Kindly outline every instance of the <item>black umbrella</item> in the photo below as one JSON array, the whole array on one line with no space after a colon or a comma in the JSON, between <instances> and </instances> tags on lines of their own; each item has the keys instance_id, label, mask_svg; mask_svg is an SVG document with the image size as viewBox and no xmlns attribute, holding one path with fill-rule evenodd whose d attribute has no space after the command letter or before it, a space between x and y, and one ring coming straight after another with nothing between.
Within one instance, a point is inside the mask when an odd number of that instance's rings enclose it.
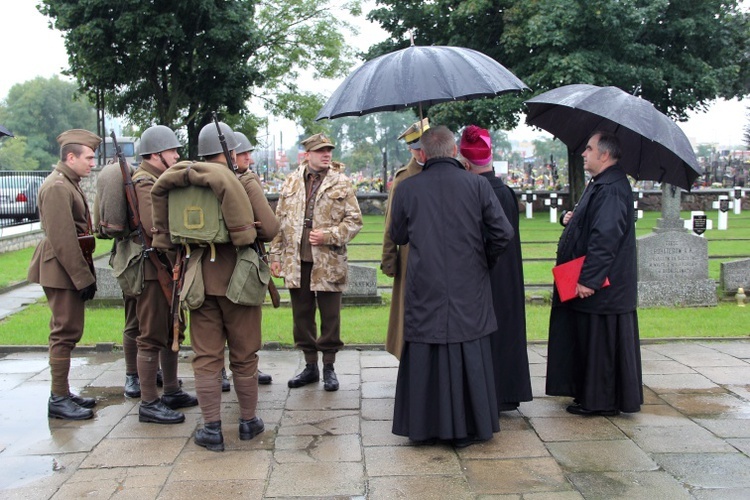
<instances>
[{"instance_id":1,"label":"black umbrella","mask_svg":"<svg viewBox=\"0 0 750 500\"><path fill-rule=\"evenodd\" d=\"M0 126L0 137L5 136L14 137L14 135L10 130L5 127L1 125Z\"/></svg>"},{"instance_id":2,"label":"black umbrella","mask_svg":"<svg viewBox=\"0 0 750 500\"><path fill-rule=\"evenodd\" d=\"M450 101L468 100L484 97L494 97L507 92L529 89L524 83L498 62L486 55L472 49L442 46L412 46L376 58L369 61L349 75L334 92L318 114L316 120L327 118L331 119L346 116L359 116L376 112L399 110L414 106L420 106Z\"/></svg>"},{"instance_id":3,"label":"black umbrella","mask_svg":"<svg viewBox=\"0 0 750 500\"><path fill-rule=\"evenodd\" d=\"M529 110L526 122L549 132L565 143L574 154L582 154L591 133L598 130L614 132L621 140L622 154L620 164L627 173L637 180L652 180L671 184L689 190L694 180L700 175L697 158L685 134L676 123L659 111L648 101L629 94L616 87L599 87L594 85L576 84L561 87L541 94L525 102Z\"/></svg>"}]
</instances>

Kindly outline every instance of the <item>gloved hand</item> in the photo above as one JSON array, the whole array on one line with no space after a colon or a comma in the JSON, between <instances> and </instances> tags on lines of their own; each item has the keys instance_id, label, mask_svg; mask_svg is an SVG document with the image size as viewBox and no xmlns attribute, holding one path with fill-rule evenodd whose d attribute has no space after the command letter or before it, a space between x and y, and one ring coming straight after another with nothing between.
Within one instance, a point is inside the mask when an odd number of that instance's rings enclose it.
<instances>
[{"instance_id":1,"label":"gloved hand","mask_svg":"<svg viewBox=\"0 0 750 500\"><path fill-rule=\"evenodd\" d=\"M96 281L90 285L79 291L80 298L84 301L87 301L93 299L97 290Z\"/></svg>"}]
</instances>

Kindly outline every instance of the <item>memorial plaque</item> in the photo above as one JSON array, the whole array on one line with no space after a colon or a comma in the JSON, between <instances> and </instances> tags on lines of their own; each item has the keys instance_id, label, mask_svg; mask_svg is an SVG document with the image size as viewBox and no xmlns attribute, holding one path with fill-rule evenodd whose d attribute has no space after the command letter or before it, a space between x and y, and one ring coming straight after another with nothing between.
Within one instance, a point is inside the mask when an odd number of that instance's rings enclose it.
<instances>
[{"instance_id":1,"label":"memorial plaque","mask_svg":"<svg viewBox=\"0 0 750 500\"><path fill-rule=\"evenodd\" d=\"M734 191L734 198L738 200L742 198L742 189L740 188L735 188Z\"/></svg>"},{"instance_id":2,"label":"memorial plaque","mask_svg":"<svg viewBox=\"0 0 750 500\"><path fill-rule=\"evenodd\" d=\"M549 199L549 206L552 208L557 208L559 205L559 199L555 197L553 197Z\"/></svg>"},{"instance_id":3,"label":"memorial plaque","mask_svg":"<svg viewBox=\"0 0 750 500\"><path fill-rule=\"evenodd\" d=\"M707 215L693 215L693 232L698 235L701 235L705 233L707 226Z\"/></svg>"},{"instance_id":4,"label":"memorial plaque","mask_svg":"<svg viewBox=\"0 0 750 500\"><path fill-rule=\"evenodd\" d=\"M526 194L525 195L525 201L528 203L530 203L534 201L533 198L534 195L532 193L528 193Z\"/></svg>"},{"instance_id":5,"label":"memorial plaque","mask_svg":"<svg viewBox=\"0 0 750 500\"><path fill-rule=\"evenodd\" d=\"M729 208L729 200L723 199L719 201L719 208L721 212L728 212Z\"/></svg>"}]
</instances>

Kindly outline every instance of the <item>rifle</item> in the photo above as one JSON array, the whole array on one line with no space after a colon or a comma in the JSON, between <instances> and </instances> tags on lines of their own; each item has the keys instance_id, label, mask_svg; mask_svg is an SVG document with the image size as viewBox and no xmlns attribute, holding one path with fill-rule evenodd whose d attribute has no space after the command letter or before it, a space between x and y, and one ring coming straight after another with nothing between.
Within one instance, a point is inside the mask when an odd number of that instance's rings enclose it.
<instances>
[{"instance_id":1,"label":"rifle","mask_svg":"<svg viewBox=\"0 0 750 500\"><path fill-rule=\"evenodd\" d=\"M222 151L226 160L228 168L236 173L237 167L231 157L225 137L221 129L217 115L215 111L211 113L217 130L219 141L222 147ZM280 305L280 296L273 279L269 277L268 289L272 304L274 308L278 308ZM263 261L268 265L268 259L263 241L262 243L257 237L253 244L255 250Z\"/></svg>"},{"instance_id":2,"label":"rifle","mask_svg":"<svg viewBox=\"0 0 750 500\"><path fill-rule=\"evenodd\" d=\"M159 258L156 252L151 245L151 239L144 230L140 216L135 188L132 179L130 168L118 143L113 129L110 135L112 139L115 152L121 171L123 178L123 182L127 200L128 216L131 229L133 229L136 235L140 235L143 255L147 256L157 271L157 277L162 291L167 301L172 301L174 284L172 278L167 270L165 265Z\"/></svg>"},{"instance_id":3,"label":"rifle","mask_svg":"<svg viewBox=\"0 0 750 500\"><path fill-rule=\"evenodd\" d=\"M184 283L185 274L184 267L185 259L182 244L177 248L177 252L173 269L172 280L173 284L171 298L170 298L172 321L173 336L171 348L173 352L179 352L179 342L180 328L182 324L181 317L180 300L180 296Z\"/></svg>"}]
</instances>

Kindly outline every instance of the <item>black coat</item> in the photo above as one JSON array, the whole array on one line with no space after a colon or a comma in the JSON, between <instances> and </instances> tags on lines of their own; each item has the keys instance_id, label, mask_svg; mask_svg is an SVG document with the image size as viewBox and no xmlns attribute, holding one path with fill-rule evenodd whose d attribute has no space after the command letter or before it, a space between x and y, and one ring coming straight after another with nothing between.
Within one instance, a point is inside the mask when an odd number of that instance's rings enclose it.
<instances>
[{"instance_id":1,"label":"black coat","mask_svg":"<svg viewBox=\"0 0 750 500\"><path fill-rule=\"evenodd\" d=\"M404 180L396 191L391 206L391 239L398 245L410 244L406 277L404 331L404 341L442 344L475 340L496 330L497 325L493 309L488 268L488 261L493 262L505 249L513 235L513 230L487 180L464 170L459 162L451 158L430 159L420 174Z\"/></svg>"},{"instance_id":2,"label":"black coat","mask_svg":"<svg viewBox=\"0 0 750 500\"><path fill-rule=\"evenodd\" d=\"M499 403L514 403L532 400L532 394L527 349L525 310L525 294L521 242L519 228L519 208L515 192L491 172L479 174L486 178L489 182L515 232L505 252L491 269L490 276L494 309L498 324L498 329L491 337L496 390Z\"/></svg>"},{"instance_id":3,"label":"black coat","mask_svg":"<svg viewBox=\"0 0 750 500\"><path fill-rule=\"evenodd\" d=\"M621 314L635 311L637 304L637 265L634 210L632 190L625 173L618 165L613 165L595 177L587 187L560 239L557 252L557 265L582 256L586 257L578 283L597 291L586 299L573 299L565 304L577 311L600 314ZM553 298L553 306L561 304L556 292ZM610 286L601 288L605 278L609 278Z\"/></svg>"}]
</instances>

